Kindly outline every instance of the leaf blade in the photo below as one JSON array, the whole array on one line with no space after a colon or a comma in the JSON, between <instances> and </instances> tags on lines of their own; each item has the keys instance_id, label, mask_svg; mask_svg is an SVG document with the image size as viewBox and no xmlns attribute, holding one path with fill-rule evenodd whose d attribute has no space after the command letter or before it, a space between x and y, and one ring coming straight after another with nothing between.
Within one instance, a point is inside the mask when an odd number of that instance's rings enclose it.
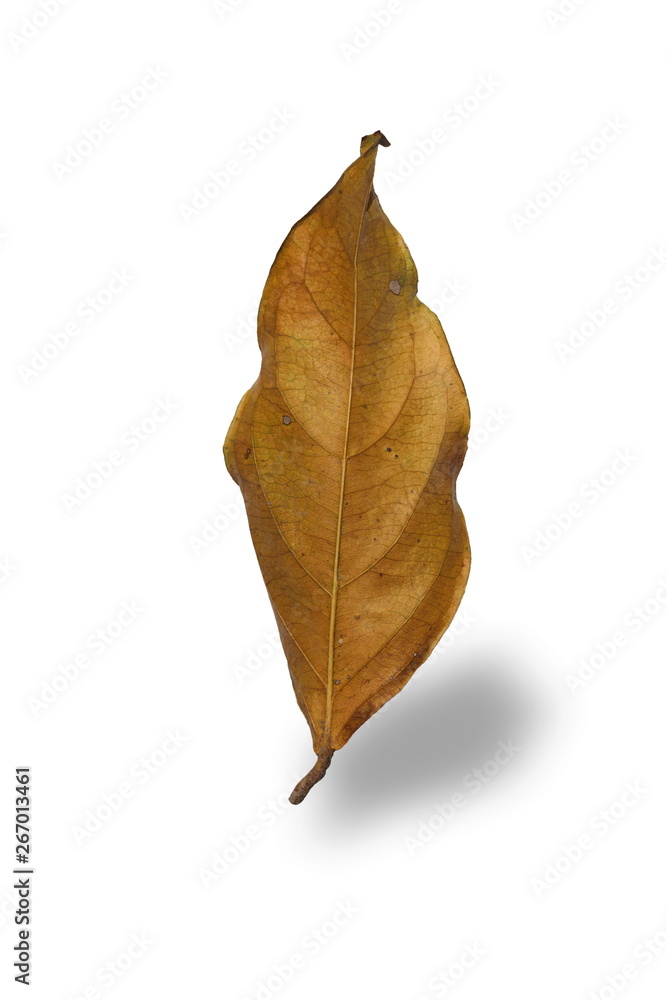
<instances>
[{"instance_id":1,"label":"leaf blade","mask_svg":"<svg viewBox=\"0 0 667 1000\"><path fill-rule=\"evenodd\" d=\"M456 500L455 483L465 452L470 417L464 389L438 318L416 298L417 272L407 247L384 213L373 189L374 164L381 132L362 139L362 152L327 195L293 227L276 256L263 294L257 326L263 361L259 379L241 401L224 446L228 470L243 491L253 540L280 630L298 703L308 721L319 763L313 770L320 779L332 755L376 711L404 685L444 632L458 607L468 576L470 555L464 519Z\"/></svg>"}]
</instances>

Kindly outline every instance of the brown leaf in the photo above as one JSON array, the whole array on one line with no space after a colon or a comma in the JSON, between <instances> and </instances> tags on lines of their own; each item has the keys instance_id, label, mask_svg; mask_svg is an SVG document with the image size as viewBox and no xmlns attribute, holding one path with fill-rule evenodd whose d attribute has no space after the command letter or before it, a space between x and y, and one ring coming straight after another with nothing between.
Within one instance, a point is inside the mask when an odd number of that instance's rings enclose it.
<instances>
[{"instance_id":1,"label":"brown leaf","mask_svg":"<svg viewBox=\"0 0 667 1000\"><path fill-rule=\"evenodd\" d=\"M297 700L309 724L318 761L292 793L291 802L299 802L326 770L333 755L372 714L396 694L429 654L453 618L468 579L470 553L464 518L456 500L455 483L466 449L470 413L464 389L438 318L416 298L417 273L408 249L383 212L372 185L378 144L390 145L379 131L362 139L361 153L327 195L293 227L274 260L262 297L257 325L263 365L257 382L243 397L228 433L224 449L228 470L243 492L254 545L277 620Z\"/></svg>"}]
</instances>

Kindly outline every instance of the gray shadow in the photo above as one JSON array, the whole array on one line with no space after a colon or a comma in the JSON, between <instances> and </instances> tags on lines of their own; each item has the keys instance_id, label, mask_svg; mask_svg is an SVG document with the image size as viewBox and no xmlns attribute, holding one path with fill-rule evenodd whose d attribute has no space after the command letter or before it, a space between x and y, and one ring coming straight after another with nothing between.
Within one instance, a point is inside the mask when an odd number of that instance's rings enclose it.
<instances>
[{"instance_id":1,"label":"gray shadow","mask_svg":"<svg viewBox=\"0 0 667 1000\"><path fill-rule=\"evenodd\" d=\"M346 826L349 821L371 820L389 812L403 812L405 807L430 805L460 788L464 774L494 757L500 740L512 740L524 750L542 710L534 691L529 691L520 672L516 670L516 652L494 646L449 653L446 662L431 664L429 676L412 678L405 688L355 734L349 744L336 754L327 778L328 819L336 818L336 825ZM514 761L502 768L510 770Z\"/></svg>"}]
</instances>

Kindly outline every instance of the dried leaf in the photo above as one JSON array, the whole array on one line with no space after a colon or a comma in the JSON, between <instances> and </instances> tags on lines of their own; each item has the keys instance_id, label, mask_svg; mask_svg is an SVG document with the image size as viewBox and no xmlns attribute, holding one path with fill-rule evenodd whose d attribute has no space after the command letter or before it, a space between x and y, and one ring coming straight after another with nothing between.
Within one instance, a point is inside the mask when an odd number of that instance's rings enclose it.
<instances>
[{"instance_id":1,"label":"dried leaf","mask_svg":"<svg viewBox=\"0 0 667 1000\"><path fill-rule=\"evenodd\" d=\"M297 700L309 724L318 761L292 793L291 802L300 802L325 772L333 755L372 714L396 694L429 654L453 618L468 579L470 553L464 519L455 496L455 481L464 457L469 421L467 398L438 318L416 298L417 273L408 249L383 212L372 185L378 144L390 145L380 132L363 138L360 154L328 194L293 227L274 260L262 297L257 325L263 365L257 382L243 397L228 433L224 449L228 470L243 492L254 545L277 620Z\"/></svg>"}]
</instances>

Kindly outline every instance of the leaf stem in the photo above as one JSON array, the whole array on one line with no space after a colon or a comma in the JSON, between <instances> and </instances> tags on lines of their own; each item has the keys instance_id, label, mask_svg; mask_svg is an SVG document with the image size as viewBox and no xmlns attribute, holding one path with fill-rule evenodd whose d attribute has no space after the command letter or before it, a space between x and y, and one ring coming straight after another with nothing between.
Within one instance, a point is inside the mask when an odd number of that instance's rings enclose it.
<instances>
[{"instance_id":1,"label":"leaf stem","mask_svg":"<svg viewBox=\"0 0 667 1000\"><path fill-rule=\"evenodd\" d=\"M297 784L289 797L289 801L293 804L298 804L302 802L312 787L323 778L331 762L334 753L334 749L325 749L319 754L316 762L312 768Z\"/></svg>"}]
</instances>

